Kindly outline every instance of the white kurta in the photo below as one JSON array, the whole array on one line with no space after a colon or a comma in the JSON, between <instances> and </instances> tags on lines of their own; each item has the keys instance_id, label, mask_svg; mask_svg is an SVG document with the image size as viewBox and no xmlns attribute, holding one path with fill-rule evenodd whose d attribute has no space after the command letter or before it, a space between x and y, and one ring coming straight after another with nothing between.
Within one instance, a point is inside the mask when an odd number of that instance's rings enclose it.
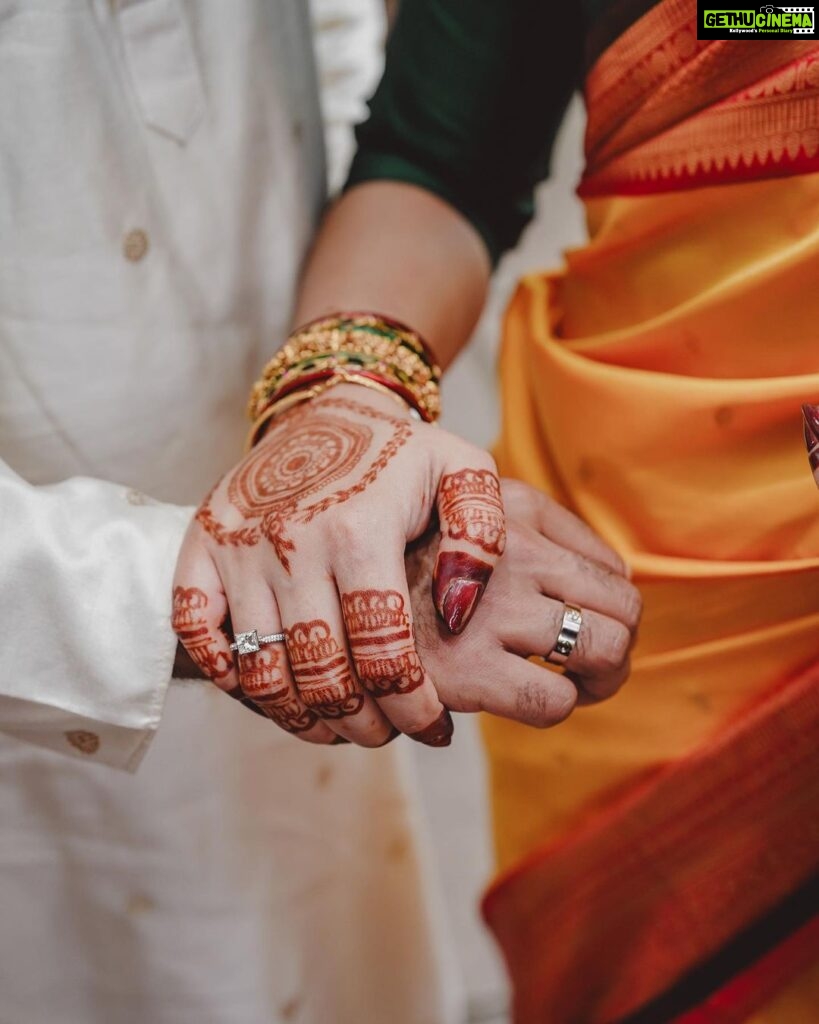
<instances>
[{"instance_id":1,"label":"white kurta","mask_svg":"<svg viewBox=\"0 0 819 1024\"><path fill-rule=\"evenodd\" d=\"M458 1018L458 989L449 978L436 907L424 864L402 742L380 751L313 747L293 740L204 684L167 684L176 642L169 628L171 577L191 507L240 452L247 386L286 330L298 269L325 196L321 120L304 0L0 0L0 619L3 639L0 689L0 1024L403 1024L441 1024ZM353 54L340 28L369 0L318 0L331 9L324 28L335 35L324 56ZM338 91L327 109L351 109ZM345 76L328 71L333 89Z\"/></svg>"}]
</instances>

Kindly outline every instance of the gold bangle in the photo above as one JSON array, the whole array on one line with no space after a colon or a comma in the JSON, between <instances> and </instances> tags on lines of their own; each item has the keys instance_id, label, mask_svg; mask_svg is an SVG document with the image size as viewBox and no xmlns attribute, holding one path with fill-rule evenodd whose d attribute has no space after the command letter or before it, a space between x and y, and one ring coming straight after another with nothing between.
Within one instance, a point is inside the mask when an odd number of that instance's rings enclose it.
<instances>
[{"instance_id":1,"label":"gold bangle","mask_svg":"<svg viewBox=\"0 0 819 1024\"><path fill-rule=\"evenodd\" d=\"M370 339L361 339L352 332L343 337L348 347L342 349L339 338L324 337L292 340L265 369L252 391L249 410L252 419L283 388L299 377L312 372L355 364L380 375L395 379L415 392L421 404L437 407L439 394L439 374L425 365L417 355L406 350L401 351L387 344L373 345Z\"/></svg>"},{"instance_id":2,"label":"gold bangle","mask_svg":"<svg viewBox=\"0 0 819 1024\"><path fill-rule=\"evenodd\" d=\"M331 388L342 383L353 383L386 395L400 405L402 409L418 416L417 411L406 401L388 387L366 377L340 371L329 378L300 390L295 391L274 402L266 408L254 422L246 439L245 452L249 451L261 438L262 429L267 427L276 416L303 402L319 396Z\"/></svg>"},{"instance_id":3,"label":"gold bangle","mask_svg":"<svg viewBox=\"0 0 819 1024\"><path fill-rule=\"evenodd\" d=\"M251 392L248 408L249 417L255 422L276 399L277 394L296 385L300 377L327 370L341 372L348 366L358 366L393 383L400 389L412 395L414 403L426 420L433 421L440 415L440 371L421 337L404 326L372 314L340 315L312 322L294 332L282 348L267 364Z\"/></svg>"}]
</instances>

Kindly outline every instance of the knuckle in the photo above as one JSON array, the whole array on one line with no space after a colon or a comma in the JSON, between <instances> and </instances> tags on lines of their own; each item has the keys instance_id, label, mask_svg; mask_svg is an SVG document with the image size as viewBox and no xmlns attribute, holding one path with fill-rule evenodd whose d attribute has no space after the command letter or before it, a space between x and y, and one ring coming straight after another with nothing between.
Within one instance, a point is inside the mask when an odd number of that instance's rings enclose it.
<instances>
[{"instance_id":1,"label":"knuckle","mask_svg":"<svg viewBox=\"0 0 819 1024\"><path fill-rule=\"evenodd\" d=\"M540 728L547 728L565 721L573 711L577 701L577 690L568 680L554 672L543 670L546 677L541 681L530 680L520 686L516 699L516 718L525 724Z\"/></svg>"},{"instance_id":2,"label":"knuckle","mask_svg":"<svg viewBox=\"0 0 819 1024\"><path fill-rule=\"evenodd\" d=\"M458 438L458 449L456 461L467 467L491 472L498 476L498 471L496 461L489 450Z\"/></svg>"},{"instance_id":3,"label":"knuckle","mask_svg":"<svg viewBox=\"0 0 819 1024\"><path fill-rule=\"evenodd\" d=\"M419 658L415 655L411 656L405 653L385 654L375 658L355 659L356 669L359 679L366 690L376 697L395 695L405 695L411 693L424 683L424 671Z\"/></svg>"},{"instance_id":4,"label":"knuckle","mask_svg":"<svg viewBox=\"0 0 819 1024\"><path fill-rule=\"evenodd\" d=\"M628 584L624 597L623 606L623 611L625 624L632 634L635 632L642 618L643 606L643 599L641 593L635 586Z\"/></svg>"},{"instance_id":5,"label":"knuckle","mask_svg":"<svg viewBox=\"0 0 819 1024\"><path fill-rule=\"evenodd\" d=\"M558 694L556 694L553 703L553 711L551 721L547 724L552 725L557 725L567 720L574 710L576 706L578 697L577 691L574 686L569 685L561 688Z\"/></svg>"},{"instance_id":6,"label":"knuckle","mask_svg":"<svg viewBox=\"0 0 819 1024\"><path fill-rule=\"evenodd\" d=\"M520 502L524 502L528 503L530 501L529 486L520 481L513 478L505 477L500 478L501 491L505 501L511 505Z\"/></svg>"},{"instance_id":7,"label":"knuckle","mask_svg":"<svg viewBox=\"0 0 819 1024\"><path fill-rule=\"evenodd\" d=\"M622 623L612 622L608 628L602 649L605 666L616 669L624 665L628 659L631 642L631 633Z\"/></svg>"},{"instance_id":8,"label":"knuckle","mask_svg":"<svg viewBox=\"0 0 819 1024\"><path fill-rule=\"evenodd\" d=\"M372 546L371 537L373 529L372 522L368 523L359 515L345 511L334 516L327 526L334 551L344 553L347 559L355 561L368 559L372 552Z\"/></svg>"},{"instance_id":9,"label":"knuckle","mask_svg":"<svg viewBox=\"0 0 819 1024\"><path fill-rule=\"evenodd\" d=\"M536 535L531 531L512 519L506 523L506 549L507 557L512 556L515 560L519 560L530 567L542 557L542 552Z\"/></svg>"},{"instance_id":10,"label":"knuckle","mask_svg":"<svg viewBox=\"0 0 819 1024\"><path fill-rule=\"evenodd\" d=\"M318 678L307 683L301 682L299 689L302 701L306 707L319 717L327 719L339 719L358 713L363 705L363 697L353 689L351 684L328 678Z\"/></svg>"}]
</instances>

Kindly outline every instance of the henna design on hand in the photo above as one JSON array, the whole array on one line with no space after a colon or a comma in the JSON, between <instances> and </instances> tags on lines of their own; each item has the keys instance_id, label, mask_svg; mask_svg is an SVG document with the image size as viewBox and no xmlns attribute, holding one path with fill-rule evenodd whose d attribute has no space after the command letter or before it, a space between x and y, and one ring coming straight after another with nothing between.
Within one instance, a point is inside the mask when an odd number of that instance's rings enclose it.
<instances>
[{"instance_id":1,"label":"henna design on hand","mask_svg":"<svg viewBox=\"0 0 819 1024\"><path fill-rule=\"evenodd\" d=\"M293 733L307 731L317 724L318 718L313 712L302 707L296 699L282 670L284 655L282 650L271 647L263 647L259 651L241 656L238 660L240 682L243 695L260 711L286 731Z\"/></svg>"},{"instance_id":2,"label":"henna design on hand","mask_svg":"<svg viewBox=\"0 0 819 1024\"><path fill-rule=\"evenodd\" d=\"M225 678L231 671L233 663L229 652L219 649L219 642L212 634L206 618L206 611L209 601L207 594L197 587L185 588L177 585L173 593L172 628L194 663L206 678L214 681Z\"/></svg>"},{"instance_id":3,"label":"henna design on hand","mask_svg":"<svg viewBox=\"0 0 819 1024\"><path fill-rule=\"evenodd\" d=\"M505 547L506 536L504 515L499 480L493 471L479 469L466 469L442 477L438 497L439 515L448 540L465 541L482 549L490 555L500 557ZM465 551L442 551L437 560L433 578L433 596L435 605L451 632L457 634L464 629L482 595L492 571L490 564Z\"/></svg>"},{"instance_id":4,"label":"henna design on hand","mask_svg":"<svg viewBox=\"0 0 819 1024\"><path fill-rule=\"evenodd\" d=\"M342 594L341 599L350 647L360 681L365 688L376 697L410 693L424 683L424 670L414 646L414 640L403 596L395 590L364 590Z\"/></svg>"},{"instance_id":5,"label":"henna design on hand","mask_svg":"<svg viewBox=\"0 0 819 1024\"><path fill-rule=\"evenodd\" d=\"M454 731L454 724L450 711L445 708L434 722L425 728L408 734L410 738L425 745L435 747L444 747L450 745Z\"/></svg>"},{"instance_id":6,"label":"henna design on hand","mask_svg":"<svg viewBox=\"0 0 819 1024\"><path fill-rule=\"evenodd\" d=\"M327 622L322 620L295 623L287 632L287 648L292 670L304 704L322 718L337 719L356 714L362 709L364 702L363 696L356 691L355 683L349 669L346 653L334 637Z\"/></svg>"},{"instance_id":7,"label":"henna design on hand","mask_svg":"<svg viewBox=\"0 0 819 1024\"><path fill-rule=\"evenodd\" d=\"M504 550L506 538L505 521L499 481L494 472L487 470L465 469L457 473L445 475L440 483L439 511L441 518L446 521L448 536L456 540L465 540L480 547L488 553L500 556Z\"/></svg>"},{"instance_id":8,"label":"henna design on hand","mask_svg":"<svg viewBox=\"0 0 819 1024\"><path fill-rule=\"evenodd\" d=\"M347 399L324 399L316 407L298 406L275 422L262 441L245 459L227 481L227 499L250 525L231 530L218 521L212 510L211 502L217 486L205 500L196 515L197 520L219 545L253 546L263 537L271 543L284 569L290 571L289 553L294 552L294 545L285 532L288 522L309 522L319 513L364 491L377 477L413 432L410 422ZM359 466L373 443L374 431L368 424L339 414L345 411L370 418L389 427L390 434L373 461L355 483L331 492L312 504L303 506L306 499L350 476Z\"/></svg>"}]
</instances>

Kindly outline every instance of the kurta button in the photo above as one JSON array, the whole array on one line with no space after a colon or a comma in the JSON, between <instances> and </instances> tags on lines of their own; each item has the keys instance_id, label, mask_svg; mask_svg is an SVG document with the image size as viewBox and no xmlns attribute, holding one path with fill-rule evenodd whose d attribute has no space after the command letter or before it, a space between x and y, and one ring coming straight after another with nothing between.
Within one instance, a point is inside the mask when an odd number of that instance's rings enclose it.
<instances>
[{"instance_id":1,"label":"kurta button","mask_svg":"<svg viewBox=\"0 0 819 1024\"><path fill-rule=\"evenodd\" d=\"M66 739L70 745L82 753L89 756L94 754L98 751L100 744L100 737L95 733L84 730L72 730L64 733Z\"/></svg>"},{"instance_id":2,"label":"kurta button","mask_svg":"<svg viewBox=\"0 0 819 1024\"><path fill-rule=\"evenodd\" d=\"M133 229L127 233L124 240L123 247L124 256L130 261L135 262L139 261L144 257L147 252L149 246L147 233L141 229Z\"/></svg>"}]
</instances>

